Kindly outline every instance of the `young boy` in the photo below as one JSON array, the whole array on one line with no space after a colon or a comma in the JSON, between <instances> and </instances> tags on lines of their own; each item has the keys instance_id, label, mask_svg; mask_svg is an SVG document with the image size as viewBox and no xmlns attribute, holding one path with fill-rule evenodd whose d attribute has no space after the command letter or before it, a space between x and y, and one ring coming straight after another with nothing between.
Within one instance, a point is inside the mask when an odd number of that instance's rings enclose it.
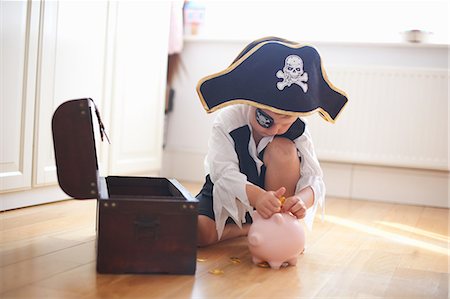
<instances>
[{"instance_id":1,"label":"young boy","mask_svg":"<svg viewBox=\"0 0 450 299\"><path fill-rule=\"evenodd\" d=\"M316 156L309 131L305 124L299 117L318 111L325 120L333 122L347 101L346 95L333 86L328 80L321 65L320 56L314 48L278 38L270 37L251 42L226 70L200 80L197 91L206 110L212 112L224 107L217 116L214 122L207 156L205 160L206 182L197 197L199 201L198 232L198 246L204 246L235 237L247 235L251 219L250 212L255 209L262 217L267 218L278 212L290 212L299 219L305 218L305 222L310 229L318 206L324 204L325 188L322 177L322 172Z\"/></svg>"}]
</instances>

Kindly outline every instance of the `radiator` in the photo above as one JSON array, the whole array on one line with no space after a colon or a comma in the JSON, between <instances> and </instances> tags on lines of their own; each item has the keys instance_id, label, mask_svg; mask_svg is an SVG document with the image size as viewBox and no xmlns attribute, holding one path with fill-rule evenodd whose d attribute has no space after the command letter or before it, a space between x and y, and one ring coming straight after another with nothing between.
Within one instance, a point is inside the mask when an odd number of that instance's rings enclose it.
<instances>
[{"instance_id":1,"label":"radiator","mask_svg":"<svg viewBox=\"0 0 450 299\"><path fill-rule=\"evenodd\" d=\"M449 123L449 71L440 69L396 68L352 67L335 67L327 69L329 80L348 94L349 102L339 116L335 124L329 124L315 116L308 118L310 127L318 156L320 160L360 164L381 165L424 169L449 170L448 155Z\"/></svg>"}]
</instances>

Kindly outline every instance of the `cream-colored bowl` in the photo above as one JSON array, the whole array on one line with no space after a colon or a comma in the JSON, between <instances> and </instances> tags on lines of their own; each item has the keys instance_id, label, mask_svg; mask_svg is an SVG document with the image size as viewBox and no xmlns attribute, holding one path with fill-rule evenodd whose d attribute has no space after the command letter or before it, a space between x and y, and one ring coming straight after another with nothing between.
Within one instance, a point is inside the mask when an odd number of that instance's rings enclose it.
<instances>
[{"instance_id":1,"label":"cream-colored bowl","mask_svg":"<svg viewBox=\"0 0 450 299\"><path fill-rule=\"evenodd\" d=\"M405 40L405 41L413 43L422 43L427 41L431 32L423 31L424 30L419 30L413 29L415 30L409 30L402 33Z\"/></svg>"}]
</instances>

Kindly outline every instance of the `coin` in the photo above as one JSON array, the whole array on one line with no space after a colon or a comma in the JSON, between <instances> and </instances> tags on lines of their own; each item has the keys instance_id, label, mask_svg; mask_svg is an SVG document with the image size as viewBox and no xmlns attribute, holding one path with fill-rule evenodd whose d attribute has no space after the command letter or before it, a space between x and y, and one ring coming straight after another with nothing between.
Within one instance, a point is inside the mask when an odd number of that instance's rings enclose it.
<instances>
[{"instance_id":1,"label":"coin","mask_svg":"<svg viewBox=\"0 0 450 299\"><path fill-rule=\"evenodd\" d=\"M213 269L209 271L208 272L215 275L220 275L224 273L224 271L220 269L216 268L217 269Z\"/></svg>"},{"instance_id":2,"label":"coin","mask_svg":"<svg viewBox=\"0 0 450 299\"><path fill-rule=\"evenodd\" d=\"M266 262L261 262L257 264L258 267L265 268L270 268L270 265Z\"/></svg>"}]
</instances>

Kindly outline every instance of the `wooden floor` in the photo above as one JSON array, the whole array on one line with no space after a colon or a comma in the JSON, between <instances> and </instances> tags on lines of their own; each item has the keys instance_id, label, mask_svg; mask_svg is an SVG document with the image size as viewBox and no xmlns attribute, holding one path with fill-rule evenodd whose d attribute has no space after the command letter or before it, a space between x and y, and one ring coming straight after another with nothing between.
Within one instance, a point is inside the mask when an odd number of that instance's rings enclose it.
<instances>
[{"instance_id":1,"label":"wooden floor","mask_svg":"<svg viewBox=\"0 0 450 299\"><path fill-rule=\"evenodd\" d=\"M198 250L197 270L195 276L147 275L100 275L95 272L95 201L78 201L72 200L10 211L1 213L0 260L0 298L333 298L448 298L449 273L448 268L449 249L448 222L449 210L445 209L328 198L324 223L318 214L313 231L307 234L307 250L299 258L297 266L275 270L259 267L252 264L245 237ZM194 194L200 186L194 184L185 184ZM222 274L210 274L213 269L223 270ZM241 263L234 263L229 257L237 257Z\"/></svg>"}]
</instances>

